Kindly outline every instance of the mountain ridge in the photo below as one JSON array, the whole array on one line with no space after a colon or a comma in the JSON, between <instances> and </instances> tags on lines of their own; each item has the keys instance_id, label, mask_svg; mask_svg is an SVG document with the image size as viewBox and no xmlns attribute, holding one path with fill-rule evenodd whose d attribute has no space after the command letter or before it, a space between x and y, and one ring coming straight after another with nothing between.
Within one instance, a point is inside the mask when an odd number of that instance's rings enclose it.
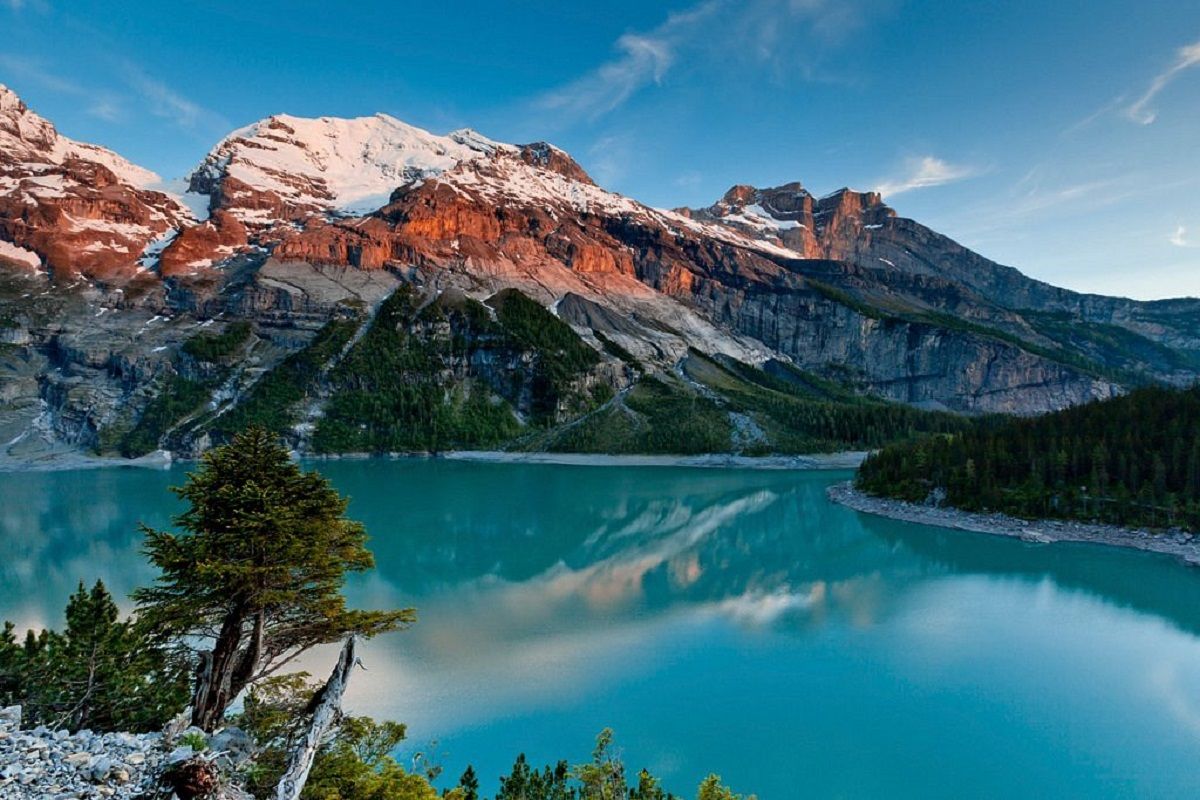
<instances>
[{"instance_id":1,"label":"mountain ridge","mask_svg":"<svg viewBox=\"0 0 1200 800\"><path fill-rule=\"evenodd\" d=\"M422 299L399 319L435 344L438 329L418 320L422 310L448 291L480 304L510 288L528 296L599 354L597 362L559 388L564 405L537 425L566 424L595 405L567 400L602 384L618 398L640 381L657 376L682 393L704 391L680 367L693 351L755 367L777 362L838 384L858 395L930 409L1030 414L1112 396L1143 381L1188 385L1200 372L1200 300L1143 302L1061 290L996 264L891 209L877 193L844 189L816 198L797 182L774 187L737 186L704 209L656 209L599 187L567 153L549 144L507 145L465 129L439 137L383 114L346 120L275 115L233 132L216 144L175 195L139 187L152 173L110 169L87 154L120 166L111 151L80 145L56 162L52 126L0 89L0 132L24 143L0 162L0 340L6 341L0 439L61 441L105 451L155 409L163 389L187 380L204 405L168 422L157 441L189 451L209 446L211 426L176 435L185 418L220 417L340 315L359 320L354 337L366 336L380 302L403 286ZM481 332L451 312L450 328L468 339L468 361L438 346L425 355L447 402L466 402L476 390L509 407L523 432L531 424L524 406L538 369L555 357L527 343L504 350L512 364L485 363L471 338ZM250 325L246 342L223 363L199 362L185 352L186 343L240 322ZM318 403L288 424L322 419L332 361L295 403ZM64 178L53 194L35 188L49 169Z\"/></svg>"}]
</instances>

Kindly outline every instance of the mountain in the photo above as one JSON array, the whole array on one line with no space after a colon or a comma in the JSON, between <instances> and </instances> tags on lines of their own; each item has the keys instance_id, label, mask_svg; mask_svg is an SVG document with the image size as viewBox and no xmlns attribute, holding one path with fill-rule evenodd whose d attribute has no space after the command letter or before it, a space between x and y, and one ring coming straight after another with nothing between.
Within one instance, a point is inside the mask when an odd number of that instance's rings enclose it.
<instances>
[{"instance_id":1,"label":"mountain","mask_svg":"<svg viewBox=\"0 0 1200 800\"><path fill-rule=\"evenodd\" d=\"M1140 383L1190 384L1200 371L1200 300L1142 302L1069 292L1025 277L893 212L878 194L841 190L815 198L798 183L763 189L739 185L706 209L659 210L599 187L569 155L545 142L510 146L465 129L439 137L385 115L351 119L274 116L229 134L180 182L170 185L103 148L71 142L4 88L0 104L0 404L0 441L15 455L60 446L136 454L161 446L194 453L249 421L275 426L302 448L329 451L498 446L609 450L731 449L746 452L875 445L922 430L952 429L956 418L935 411L1035 414L1117 394Z\"/></svg>"},{"instance_id":2,"label":"mountain","mask_svg":"<svg viewBox=\"0 0 1200 800\"><path fill-rule=\"evenodd\" d=\"M0 259L30 271L52 270L60 284L76 277L94 280L130 279L169 235L192 220L193 214L180 200L154 188L161 182L158 176L101 147L77 142L59 134L51 123L29 110L12 91L0 84Z\"/></svg>"}]
</instances>

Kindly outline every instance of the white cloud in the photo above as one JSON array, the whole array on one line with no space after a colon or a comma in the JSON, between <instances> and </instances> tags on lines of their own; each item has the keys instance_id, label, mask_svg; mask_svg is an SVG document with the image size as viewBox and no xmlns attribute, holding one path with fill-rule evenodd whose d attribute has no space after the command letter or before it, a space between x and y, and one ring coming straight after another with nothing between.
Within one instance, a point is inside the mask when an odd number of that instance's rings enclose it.
<instances>
[{"instance_id":1,"label":"white cloud","mask_svg":"<svg viewBox=\"0 0 1200 800\"><path fill-rule=\"evenodd\" d=\"M626 101L637 90L651 83L660 83L674 62L677 45L699 22L716 11L724 0L707 0L687 11L670 15L665 22L647 34L626 33L617 40L616 47L621 53L619 57L602 65L590 73L542 96L540 103L543 107L591 118L597 117L614 109Z\"/></svg>"},{"instance_id":2,"label":"white cloud","mask_svg":"<svg viewBox=\"0 0 1200 800\"><path fill-rule=\"evenodd\" d=\"M41 59L0 53L0 68L10 75L53 92L87 100L84 113L108 122L125 121L129 116L124 112L127 105L139 106L147 113L170 120L180 127L190 129L200 124L222 131L230 127L229 123L220 115L186 98L161 81L151 77L139 66L127 60L120 61L116 66L117 80L125 84L126 93L94 89L58 75ZM129 96L130 91L137 99Z\"/></svg>"},{"instance_id":3,"label":"white cloud","mask_svg":"<svg viewBox=\"0 0 1200 800\"><path fill-rule=\"evenodd\" d=\"M118 122L124 120L124 115L120 103L113 99L109 98L97 98L85 111L89 115L108 122Z\"/></svg>"},{"instance_id":4,"label":"white cloud","mask_svg":"<svg viewBox=\"0 0 1200 800\"><path fill-rule=\"evenodd\" d=\"M7 73L18 78L41 86L46 89L57 93L77 95L81 95L86 92L81 86L60 76L55 74L47 68L44 61L40 59L0 53L0 67ZM16 91L16 87L10 87Z\"/></svg>"},{"instance_id":5,"label":"white cloud","mask_svg":"<svg viewBox=\"0 0 1200 800\"><path fill-rule=\"evenodd\" d=\"M1149 105L1160 92L1183 71L1200 64L1200 41L1181 47L1177 52L1175 62L1166 70L1155 77L1145 92L1125 110L1126 116L1133 121L1143 125L1149 125L1155 121L1157 114Z\"/></svg>"},{"instance_id":6,"label":"white cloud","mask_svg":"<svg viewBox=\"0 0 1200 800\"><path fill-rule=\"evenodd\" d=\"M904 174L884 181L875 187L875 191L886 197L891 197L909 191L942 185L973 177L979 173L975 167L960 165L954 165L932 155L922 157L909 159Z\"/></svg>"},{"instance_id":7,"label":"white cloud","mask_svg":"<svg viewBox=\"0 0 1200 800\"><path fill-rule=\"evenodd\" d=\"M567 120L594 119L617 108L642 88L663 83L670 72L684 67L701 68L728 75L737 67L769 69L777 78L829 82L815 67L823 49L845 43L850 33L870 19L863 7L880 0L705 0L684 11L669 15L665 21L650 31L625 33L613 43L618 56L582 76L540 96L535 105L567 116Z\"/></svg>"},{"instance_id":8,"label":"white cloud","mask_svg":"<svg viewBox=\"0 0 1200 800\"><path fill-rule=\"evenodd\" d=\"M587 150L587 168L589 173L600 185L609 186L624 177L631 159L632 141L627 134L601 136Z\"/></svg>"},{"instance_id":9,"label":"white cloud","mask_svg":"<svg viewBox=\"0 0 1200 800\"><path fill-rule=\"evenodd\" d=\"M202 118L216 116L199 105L184 97L161 81L147 75L142 69L131 63L125 63L123 72L126 82L147 104L148 110L154 115L167 119L184 128L194 127Z\"/></svg>"},{"instance_id":10,"label":"white cloud","mask_svg":"<svg viewBox=\"0 0 1200 800\"><path fill-rule=\"evenodd\" d=\"M1168 237L1168 241L1173 245L1177 247L1190 247L1191 245L1187 239L1187 228L1183 225L1178 225L1174 233Z\"/></svg>"},{"instance_id":11,"label":"white cloud","mask_svg":"<svg viewBox=\"0 0 1200 800\"><path fill-rule=\"evenodd\" d=\"M15 12L19 12L31 8L39 12L44 12L48 10L48 4L43 0L1 0L0 5L5 6Z\"/></svg>"}]
</instances>

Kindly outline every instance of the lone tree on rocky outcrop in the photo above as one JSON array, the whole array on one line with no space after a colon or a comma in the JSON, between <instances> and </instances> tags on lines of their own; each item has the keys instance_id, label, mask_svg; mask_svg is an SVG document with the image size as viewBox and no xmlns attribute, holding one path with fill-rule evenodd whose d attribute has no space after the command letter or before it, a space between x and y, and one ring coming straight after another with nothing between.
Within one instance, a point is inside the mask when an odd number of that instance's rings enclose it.
<instances>
[{"instance_id":1,"label":"lone tree on rocky outcrop","mask_svg":"<svg viewBox=\"0 0 1200 800\"><path fill-rule=\"evenodd\" d=\"M211 642L211 649L200 650L192 708L192 724L212 732L238 694L252 682L270 675L310 647L343 639L353 633L368 637L403 626L413 620L413 610L385 611L348 610L340 590L348 571L364 571L374 566L363 525L344 517L348 503L321 474L301 470L278 440L265 430L252 428L205 455L201 467L174 491L191 506L174 521L185 532L178 534L144 527L146 555L162 571L154 586L134 591L141 619L164 635L181 640Z\"/></svg>"}]
</instances>

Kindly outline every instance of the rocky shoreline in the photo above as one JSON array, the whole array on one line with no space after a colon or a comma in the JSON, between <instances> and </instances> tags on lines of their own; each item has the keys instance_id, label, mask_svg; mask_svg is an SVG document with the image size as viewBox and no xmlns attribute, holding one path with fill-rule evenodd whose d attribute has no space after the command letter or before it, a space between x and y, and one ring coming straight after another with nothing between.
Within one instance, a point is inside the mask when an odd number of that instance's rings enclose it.
<instances>
[{"instance_id":1,"label":"rocky shoreline","mask_svg":"<svg viewBox=\"0 0 1200 800\"><path fill-rule=\"evenodd\" d=\"M198 758L232 764L241 763L249 754L250 740L238 729L228 728L211 736L193 728L155 733L132 733L53 730L43 726L23 731L21 706L0 707L0 800L43 798L51 800L146 798L171 795L160 784L160 777L168 767ZM249 795L233 786L222 786L213 800L249 800ZM195 750L193 745L202 746L202 751Z\"/></svg>"},{"instance_id":2,"label":"rocky shoreline","mask_svg":"<svg viewBox=\"0 0 1200 800\"><path fill-rule=\"evenodd\" d=\"M0 799L19 798L134 798L154 789L158 770L171 756L161 734L95 733L84 730L72 734L64 730L52 730L40 726L31 730L21 730L21 707L0 708ZM180 759L192 756L191 747L184 747L176 756Z\"/></svg>"},{"instance_id":3,"label":"rocky shoreline","mask_svg":"<svg viewBox=\"0 0 1200 800\"><path fill-rule=\"evenodd\" d=\"M907 522L1009 537L1033 543L1075 542L1129 548L1174 556L1189 566L1200 566L1200 537L1184 532L1165 532L1059 520L1028 520L1001 514L972 513L951 508L928 506L868 495L854 488L851 481L833 484L827 490L828 499L854 510Z\"/></svg>"},{"instance_id":4,"label":"rocky shoreline","mask_svg":"<svg viewBox=\"0 0 1200 800\"><path fill-rule=\"evenodd\" d=\"M160 450L138 458L130 459L89 455L76 450L56 450L26 455L15 456L6 454L0 455L0 473L13 472L48 472L118 467L128 467L154 469L168 469L175 460L169 452Z\"/></svg>"}]
</instances>

